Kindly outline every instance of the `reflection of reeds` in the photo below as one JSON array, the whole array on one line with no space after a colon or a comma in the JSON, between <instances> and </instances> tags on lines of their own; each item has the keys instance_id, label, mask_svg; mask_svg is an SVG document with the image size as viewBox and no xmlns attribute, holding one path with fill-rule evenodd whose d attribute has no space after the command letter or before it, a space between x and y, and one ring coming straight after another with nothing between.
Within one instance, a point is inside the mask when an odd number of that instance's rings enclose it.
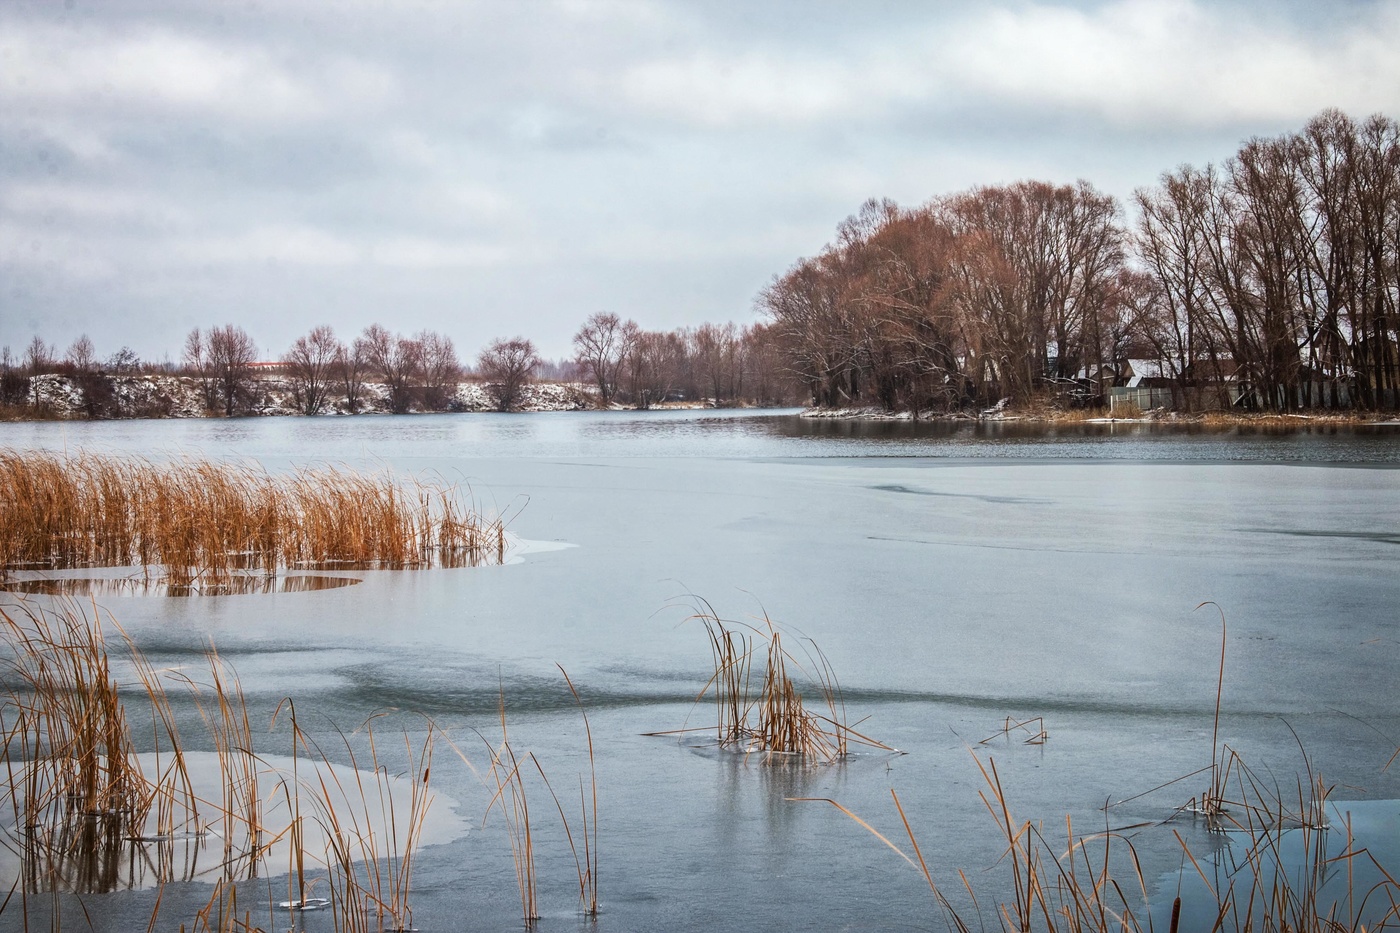
<instances>
[{"instance_id":1,"label":"reflection of reeds","mask_svg":"<svg viewBox=\"0 0 1400 933\"><path fill-rule=\"evenodd\" d=\"M176 835L194 838L201 833L199 810L165 693L133 648L132 654L152 710L157 752L154 775L146 775L134 754L129 726L95 606L90 617L79 604L61 603L49 610L23 602L0 613L0 637L8 650L3 665L6 688L0 700L0 716L12 837L4 840L20 854L25 893L65 889L81 892L111 892L134 874L149 870L160 883L177 876L174 856Z\"/></svg>"},{"instance_id":2,"label":"reflection of reeds","mask_svg":"<svg viewBox=\"0 0 1400 933\"><path fill-rule=\"evenodd\" d=\"M275 574L279 568L327 566L406 568L501 562L505 548L504 524L481 515L457 486L424 479L405 481L326 468L276 476L252 467L192 460L159 466L146 461L87 454L65 457L39 452L0 452L0 569L94 566L162 565L170 587L214 592L242 573Z\"/></svg>"},{"instance_id":3,"label":"reflection of reeds","mask_svg":"<svg viewBox=\"0 0 1400 933\"><path fill-rule=\"evenodd\" d=\"M28 923L33 893L53 892L55 912L58 892L97 893L132 885L138 874L159 884L196 878L197 848L185 847L186 865L176 865L176 840L205 839L216 824L224 846L212 897L195 917L195 929L254 930L248 912L238 912L236 882L259 875L272 846L285 838L288 845L289 907L332 906L337 931L360 933L411 928L409 900L415 854L421 842L431 797L429 783L436 726L428 720L426 737L416 747L405 732L407 775L394 777L383 760L373 718L363 729L369 757L364 770L349 737L341 734L350 771L339 771L304 730L290 699L279 705L273 724L285 709L292 727L292 774L280 782L290 822L276 835L266 829L251 724L237 674L210 648L205 675L154 668L123 633L135 684L140 686L154 733L154 769L142 772L98 613L65 601L46 609L23 601L0 610L0 639L6 650L0 661L0 766L7 781L1 798L9 811L1 841L20 858L19 907ZM197 799L167 686L185 686L214 744L220 786L212 799ZM313 898L310 860L325 856L327 899ZM313 821L326 832L326 852L310 851L307 833Z\"/></svg>"},{"instance_id":4,"label":"reflection of reeds","mask_svg":"<svg viewBox=\"0 0 1400 933\"><path fill-rule=\"evenodd\" d=\"M1209 771L1211 786L1168 818L1184 813L1202 817L1207 830L1222 837L1214 879L1177 830L1171 830L1186 863L1204 885L1210 933L1359 933L1400 927L1400 883L1367 850L1354 847L1349 819L1342 853L1328 854L1327 800L1331 790L1303 753L1306 782L1298 778L1295 801L1287 801L1271 781L1256 774L1237 751L1219 740L1225 657L1225 619L1221 613L1222 633L1210 765L1117 803L1122 804ZM1079 836L1067 816L1064 840L1051 841L1038 823L1014 818L993 759L986 765L973 756L985 784L979 796L1005 845L1001 861L1009 867L1009 878L995 909L998 924L1005 931L1059 933L1152 933L1154 925L1146 882L1136 850L1126 833L1154 825L1150 820ZM936 882L897 794L890 790L912 856L856 814L830 798L788 798L797 801L825 802L837 808L916 868L934 896L947 926L962 933L987 928L977 896L965 873L957 874L973 908L962 914ZM979 744L1019 731L1031 734L1028 743L1041 744L1046 736L1040 717L1020 722L1008 717L1003 729ZM1354 887L1355 865L1369 865L1381 878L1365 891ZM1177 933L1184 897L1178 896L1172 906L1169 933ZM1346 884L1339 895L1327 893L1326 887L1344 870Z\"/></svg>"},{"instance_id":5,"label":"reflection of reeds","mask_svg":"<svg viewBox=\"0 0 1400 933\"><path fill-rule=\"evenodd\" d=\"M1204 907L1212 930L1266 933L1362 933L1400 926L1400 882L1383 868L1367 850L1356 848L1348 825L1342 853L1329 856L1326 843L1327 828L1318 821L1328 790L1319 782L1310 790L1300 789L1297 813L1281 806L1276 798L1242 799L1240 813L1247 814L1229 833L1225 865L1213 867L1194 856L1179 833L1172 830L1192 873L1204 884ZM1125 833L1151 824L1138 824L1079 836L1067 817L1064 839L1051 840L1037 823L1014 818L994 762L977 763L985 784L980 796L1005 846L1001 861L1009 873L995 908L997 923L1005 931L1059 933L1150 933L1154 928L1147 885L1136 850ZM828 798L792 798L830 803L901 856L917 870L933 894L949 928L963 933L987 927L974 889L963 871L957 874L972 908L960 911L940 887L926 861L897 794L891 791L909 852L842 805ZM1367 863L1381 878L1365 891L1354 888L1353 863ZM1169 930L1176 933L1183 898L1196 896L1189 893L1175 898ZM1339 893L1326 893L1323 886L1346 873Z\"/></svg>"},{"instance_id":6,"label":"reflection of reeds","mask_svg":"<svg viewBox=\"0 0 1400 933\"><path fill-rule=\"evenodd\" d=\"M689 618L700 621L707 633L715 669L699 695L699 700L712 693L717 712L716 734L719 746L772 755L789 755L831 762L846 757L850 741L889 751L893 749L854 730L847 722L844 701L836 675L824 653L810 638L800 638L801 656L784 647L784 630L765 614L758 625L721 619L708 603L700 600L699 609ZM788 672L789 665L805 677L821 696L822 713L807 709L796 683ZM754 691L754 661L762 651L762 678Z\"/></svg>"}]
</instances>

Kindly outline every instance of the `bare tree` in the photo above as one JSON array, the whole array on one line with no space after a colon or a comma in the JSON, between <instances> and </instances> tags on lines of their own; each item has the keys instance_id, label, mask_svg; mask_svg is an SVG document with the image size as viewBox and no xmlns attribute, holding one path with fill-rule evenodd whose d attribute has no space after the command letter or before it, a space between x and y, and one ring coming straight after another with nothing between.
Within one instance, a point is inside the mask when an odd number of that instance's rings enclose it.
<instances>
[{"instance_id":1,"label":"bare tree","mask_svg":"<svg viewBox=\"0 0 1400 933\"><path fill-rule=\"evenodd\" d=\"M25 364L30 376L37 375L51 371L55 362L55 350L53 346L48 344L36 334L26 348L24 356Z\"/></svg>"},{"instance_id":2,"label":"bare tree","mask_svg":"<svg viewBox=\"0 0 1400 933\"><path fill-rule=\"evenodd\" d=\"M363 338L356 338L348 347L342 343L338 348L332 366L333 377L341 392L348 414L358 414L364 399L364 382L367 365L366 345Z\"/></svg>"},{"instance_id":3,"label":"bare tree","mask_svg":"<svg viewBox=\"0 0 1400 933\"><path fill-rule=\"evenodd\" d=\"M216 387L223 414L230 417L242 410L252 401L254 386L251 364L256 361L256 347L250 335L240 327L230 324L210 330L207 342L206 358Z\"/></svg>"},{"instance_id":4,"label":"bare tree","mask_svg":"<svg viewBox=\"0 0 1400 933\"><path fill-rule=\"evenodd\" d=\"M517 337L509 340L495 340L480 353L477 362L477 372L484 381L499 411L509 411L518 404L523 388L541 361L532 343L523 337Z\"/></svg>"},{"instance_id":5,"label":"bare tree","mask_svg":"<svg viewBox=\"0 0 1400 933\"><path fill-rule=\"evenodd\" d=\"M373 324L366 328L361 338L365 358L369 366L383 381L389 393L390 410L399 415L410 411L414 401L415 389L421 376L423 364L423 346L419 341L392 334L381 325Z\"/></svg>"},{"instance_id":6,"label":"bare tree","mask_svg":"<svg viewBox=\"0 0 1400 933\"><path fill-rule=\"evenodd\" d=\"M7 345L0 349L0 405L12 405L17 406L25 404L29 400L30 380L23 372L17 361L12 355L9 345Z\"/></svg>"},{"instance_id":7,"label":"bare tree","mask_svg":"<svg viewBox=\"0 0 1400 933\"><path fill-rule=\"evenodd\" d=\"M734 396L735 380L735 363L737 332L734 324L717 325L706 322L691 334L690 350L698 376L705 386L705 391L716 407L722 407L726 396Z\"/></svg>"},{"instance_id":8,"label":"bare tree","mask_svg":"<svg viewBox=\"0 0 1400 933\"><path fill-rule=\"evenodd\" d=\"M579 366L587 373L598 389L600 402L605 407L611 402L616 391L619 373L626 350L626 336L624 323L613 313L599 312L590 316L573 338L573 344Z\"/></svg>"},{"instance_id":9,"label":"bare tree","mask_svg":"<svg viewBox=\"0 0 1400 933\"><path fill-rule=\"evenodd\" d=\"M194 328L186 336L183 354L183 362L186 373L194 377L197 381L201 394L204 410L213 413L217 407L217 386L212 365L209 360L206 345L202 331L198 328Z\"/></svg>"},{"instance_id":10,"label":"bare tree","mask_svg":"<svg viewBox=\"0 0 1400 933\"><path fill-rule=\"evenodd\" d=\"M66 353L65 360L78 373L86 373L96 368L96 358L93 344L89 337L84 333L71 344Z\"/></svg>"},{"instance_id":11,"label":"bare tree","mask_svg":"<svg viewBox=\"0 0 1400 933\"><path fill-rule=\"evenodd\" d=\"M65 354L64 364L71 370L70 377L78 391L80 408L89 419L111 418L120 412L111 379L105 374L98 372L97 362L92 341L86 334L82 334L69 347Z\"/></svg>"},{"instance_id":12,"label":"bare tree","mask_svg":"<svg viewBox=\"0 0 1400 933\"><path fill-rule=\"evenodd\" d=\"M282 359L292 387L293 396L299 410L306 415L319 414L326 405L335 375L334 369L338 358L346 351L329 326L323 325L314 328L310 333L297 339Z\"/></svg>"},{"instance_id":13,"label":"bare tree","mask_svg":"<svg viewBox=\"0 0 1400 933\"><path fill-rule=\"evenodd\" d=\"M115 375L126 375L133 374L139 371L143 365L139 356L130 347L124 346L105 360L103 366L107 371Z\"/></svg>"},{"instance_id":14,"label":"bare tree","mask_svg":"<svg viewBox=\"0 0 1400 933\"><path fill-rule=\"evenodd\" d=\"M420 345L422 358L420 398L422 406L429 410L444 410L450 405L462 373L462 368L456 354L452 340L445 335L425 330L415 335L414 340Z\"/></svg>"}]
</instances>

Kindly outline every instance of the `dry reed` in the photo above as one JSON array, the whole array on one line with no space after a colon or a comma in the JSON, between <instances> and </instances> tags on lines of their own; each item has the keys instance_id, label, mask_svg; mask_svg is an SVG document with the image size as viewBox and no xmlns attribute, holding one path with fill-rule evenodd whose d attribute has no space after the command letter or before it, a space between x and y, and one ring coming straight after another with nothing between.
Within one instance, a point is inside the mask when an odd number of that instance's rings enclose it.
<instances>
[{"instance_id":1,"label":"dry reed","mask_svg":"<svg viewBox=\"0 0 1400 933\"><path fill-rule=\"evenodd\" d=\"M827 658L812 639L800 636L801 656L784 647L785 630L764 614L757 624L721 619L707 601L697 599L697 610L687 619L701 622L709 642L714 670L696 698L701 703L710 694L716 707L716 736L719 747L772 756L790 756L830 762L846 757L851 742L889 751L894 749L854 730L848 723L840 685ZM823 712L812 711L804 704L803 695L787 671L791 665L820 695ZM762 657L762 676L755 689L755 658ZM694 730L684 729L649 734L663 735Z\"/></svg>"},{"instance_id":2,"label":"dry reed","mask_svg":"<svg viewBox=\"0 0 1400 933\"><path fill-rule=\"evenodd\" d=\"M346 933L381 933L413 929L409 898L414 857L419 847L432 797L429 791L432 755L438 730L429 719L426 733L416 749L406 732L403 739L408 765L408 805L401 824L395 803L394 787L397 782L381 759L373 725L379 713L362 726L368 746L370 772L364 771L347 735L340 734L352 770L351 787L332 769L318 767L311 797L317 812L316 819L326 836L329 898L337 930ZM320 753L323 764L329 759ZM372 783L365 778L372 773Z\"/></svg>"},{"instance_id":3,"label":"dry reed","mask_svg":"<svg viewBox=\"0 0 1400 933\"><path fill-rule=\"evenodd\" d=\"M171 591L216 592L241 575L308 567L411 568L501 563L507 545L503 520L484 517L461 487L429 479L403 481L330 468L275 475L256 467L192 460L163 465L91 454L60 456L48 453L0 451L0 570L106 566L162 567Z\"/></svg>"},{"instance_id":4,"label":"dry reed","mask_svg":"<svg viewBox=\"0 0 1400 933\"><path fill-rule=\"evenodd\" d=\"M1048 741L1048 733L1045 727L1043 717L1033 717L1023 720L1018 720L1008 715L999 729L990 736L979 741L978 745L987 745L998 739L1005 739L1009 742L1014 735L1021 740L1022 744L1033 745L1041 745Z\"/></svg>"},{"instance_id":5,"label":"dry reed","mask_svg":"<svg viewBox=\"0 0 1400 933\"><path fill-rule=\"evenodd\" d=\"M586 736L589 762L589 776L586 790L580 774L580 799L582 854L578 849L561 805L559 809L578 872L581 907L587 916L596 916L599 910L598 893L598 803L596 765L594 744L586 709L572 679L561 665L557 665L582 716Z\"/></svg>"},{"instance_id":6,"label":"dry reed","mask_svg":"<svg viewBox=\"0 0 1400 933\"><path fill-rule=\"evenodd\" d=\"M1216 873L1194 855L1178 831L1172 831L1191 874L1203 883L1204 909L1212 931L1267 933L1363 933L1400 927L1400 883L1365 849L1356 847L1348 824L1342 852L1329 856L1324 809L1329 788L1319 780L1299 786L1296 811L1283 806L1276 797L1242 797L1224 849L1229 861ZM985 785L979 795L1005 846L1001 860L1007 867L1006 895L996 902L994 911L1001 930L1054 933L1149 933L1156 928L1143 868L1127 832L1154 824L1144 822L1081 836L1066 817L1064 839L1051 840L1038 823L1014 818L994 760L976 761ZM972 910L960 912L934 878L896 792L890 791L910 848L908 852L854 813L830 798L790 798L833 805L915 868L932 893L948 928L964 932L988 927L972 886L964 872L957 873ZM1356 890L1353 880L1354 863L1364 863L1381 878L1365 890ZM1339 895L1323 889L1344 871L1346 880ZM1172 910L1171 933L1176 933L1183 897L1178 896ZM1251 791L1263 786L1251 781Z\"/></svg>"},{"instance_id":7,"label":"dry reed","mask_svg":"<svg viewBox=\"0 0 1400 933\"><path fill-rule=\"evenodd\" d=\"M1210 774L1210 786L1176 811L1167 823L1183 814L1202 819L1207 830L1225 838L1216 851L1231 859L1214 882L1179 832L1172 830L1184 861L1203 884L1211 933L1353 933L1400 928L1400 883L1365 848L1356 848L1348 821L1343 851L1329 855L1327 803L1331 790L1303 752L1305 779L1298 777L1295 801L1286 801L1271 782L1254 773L1239 753L1219 741L1227 629L1222 611L1220 661L1214 712L1210 765L1117 803L1126 803L1201 774ZM995 904L996 919L1003 931L1057 933L1150 933L1154 930L1148 888L1136 850L1126 833L1155 825L1148 821L1079 836L1067 816L1064 840L1057 845L1048 838L1039 824L1014 818L993 758L985 765L973 756L985 784L978 794L1005 845L1001 861L1009 867L1009 892ZM789 798L831 804L915 867L934 896L947 926L962 933L988 928L968 877L959 871L960 883L973 907L968 915L961 914L934 878L896 792L890 791L913 856L848 809L830 798ZM1008 717L1004 729L981 743L1038 724L1029 741L1044 741L1043 720L1015 721ZM1363 862L1381 878L1366 890L1356 891L1353 871ZM1347 874L1343 894L1328 896L1324 888L1341 870ZM1183 897L1177 896L1171 914L1170 933L1177 933Z\"/></svg>"},{"instance_id":8,"label":"dry reed","mask_svg":"<svg viewBox=\"0 0 1400 933\"><path fill-rule=\"evenodd\" d=\"M279 784L290 816L288 826L274 835L265 827L251 723L237 675L211 648L206 654L207 674L200 677L153 667L122 632L121 637L154 732L154 767L143 773L98 612L67 601L46 609L23 601L0 609L0 640L7 650L0 662L0 765L7 779L3 799L10 813L0 840L21 859L15 890L27 925L35 894L51 893L56 909L58 892L101 893L132 885L138 870L159 885L196 877L197 849L181 867L174 859L176 839L205 839L216 826L223 845L212 898L194 917L193 930L256 930L248 913L238 911L236 882L261 874L272 846L285 838L289 844L289 901L283 907L333 907L336 931L363 933L411 929L410 893L414 855L420 845L431 798L428 786L436 727L430 720L425 739L415 747L405 732L408 796L405 809L395 803L395 787L403 784L384 766L372 720L363 727L370 761L364 771L348 736L342 736L353 777L344 778L303 730L290 700L280 704L272 722L286 710L291 720L293 772ZM185 686L214 744L220 788L212 800L196 797L167 685ZM311 897L310 859L325 857L330 898ZM325 853L307 851L307 821L318 823L328 839ZM161 905L158 894L151 922L155 925ZM303 813L303 797L309 797L310 816Z\"/></svg>"},{"instance_id":9,"label":"dry reed","mask_svg":"<svg viewBox=\"0 0 1400 933\"><path fill-rule=\"evenodd\" d=\"M482 736L489 753L489 776L496 789L486 808L485 816L499 803L505 824L516 875L524 923L527 929L532 928L540 916L538 906L538 885L529 804L522 769L523 763L532 762L543 778L543 771L532 753L526 753L524 760L518 757L509 740L504 694L502 688L499 705L499 718L501 729L501 742L494 746Z\"/></svg>"}]
</instances>

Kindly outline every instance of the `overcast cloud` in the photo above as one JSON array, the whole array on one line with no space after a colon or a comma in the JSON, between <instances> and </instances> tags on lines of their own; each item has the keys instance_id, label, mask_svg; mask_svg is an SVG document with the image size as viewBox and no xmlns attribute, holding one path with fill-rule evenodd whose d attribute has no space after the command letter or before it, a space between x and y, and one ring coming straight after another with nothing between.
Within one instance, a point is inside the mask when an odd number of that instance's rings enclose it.
<instances>
[{"instance_id":1,"label":"overcast cloud","mask_svg":"<svg viewBox=\"0 0 1400 933\"><path fill-rule=\"evenodd\" d=\"M911 204L968 186L1034 177L1063 182L1083 177L1121 198L1179 164L1224 160L1245 137L1293 130L1325 106L1400 116L1400 2L1293 5L1144 0L1095 4L524 0L408 2L3 1L0 5L0 342L18 352L36 333L62 348L85 331L105 356L126 343L146 357L176 356L190 327L241 323L270 359L317 323L350 337L372 321L406 333L429 327L452 336L465 359L493 337L525 334L548 356L567 354L570 336L587 314L608 309L651 328L754 318L753 297L774 274L825 244L838 222L872 195Z\"/></svg>"}]
</instances>

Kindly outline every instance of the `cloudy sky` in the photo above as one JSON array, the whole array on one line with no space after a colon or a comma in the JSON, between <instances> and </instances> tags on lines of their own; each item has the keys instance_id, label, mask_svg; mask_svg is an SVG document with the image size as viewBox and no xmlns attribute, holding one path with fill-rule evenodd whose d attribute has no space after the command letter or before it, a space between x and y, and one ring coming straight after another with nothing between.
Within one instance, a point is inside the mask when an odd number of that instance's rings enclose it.
<instances>
[{"instance_id":1,"label":"cloudy sky","mask_svg":"<svg viewBox=\"0 0 1400 933\"><path fill-rule=\"evenodd\" d=\"M774 274L828 242L837 223L871 195L911 204L966 187L1031 177L1063 182L1083 177L1120 198L1178 164L1224 160L1245 137L1294 130L1323 107L1400 115L1400 2L1263 3L1144 0L1100 3L694 0L3 0L0 4L0 342L18 352L36 333L62 350L85 331L105 357L125 343L147 358L177 357L188 329L232 322L245 326L268 359L321 322L349 337L374 321L406 334L427 327L450 335L466 359L493 337L529 335L547 356L562 356L583 317L607 309L652 328L754 318L753 297Z\"/></svg>"}]
</instances>

